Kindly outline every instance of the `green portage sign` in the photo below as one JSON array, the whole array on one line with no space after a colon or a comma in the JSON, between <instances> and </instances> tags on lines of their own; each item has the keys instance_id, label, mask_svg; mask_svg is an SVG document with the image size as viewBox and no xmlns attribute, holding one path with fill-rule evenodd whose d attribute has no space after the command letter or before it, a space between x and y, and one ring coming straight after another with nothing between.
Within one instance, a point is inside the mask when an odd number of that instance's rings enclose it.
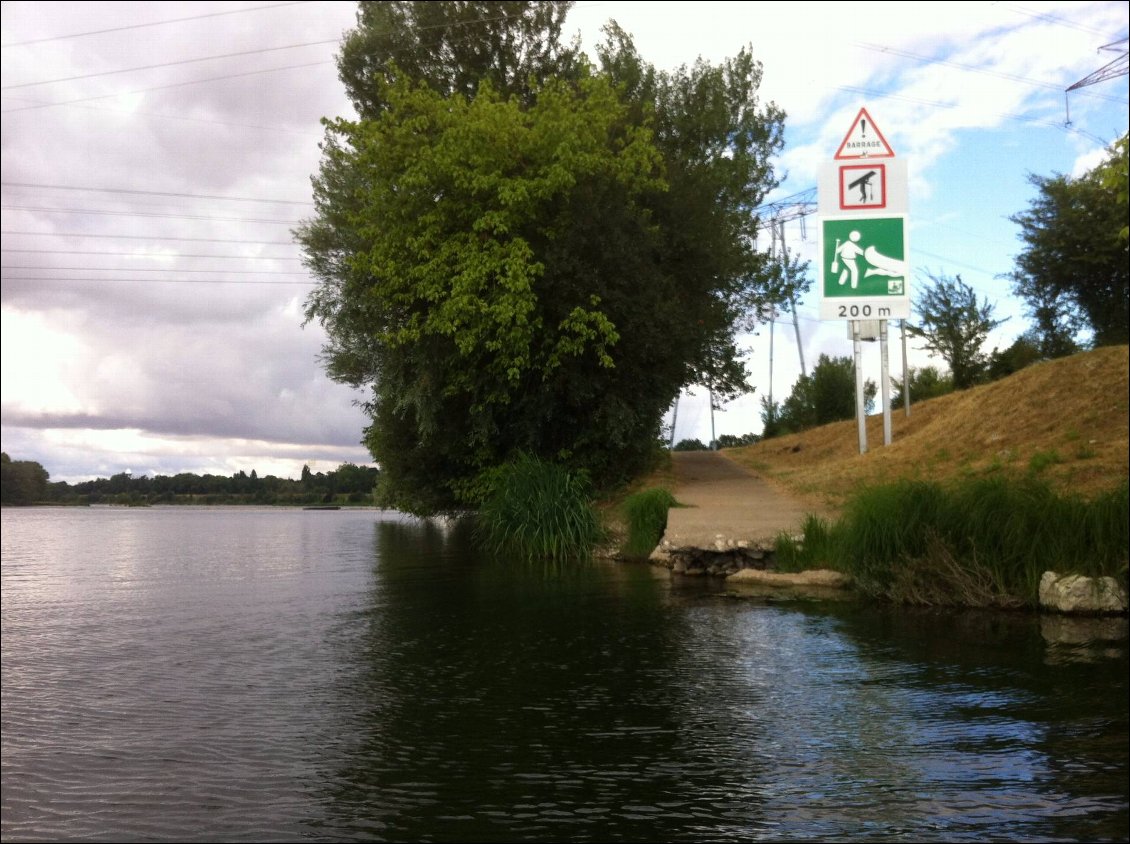
<instances>
[{"instance_id":1,"label":"green portage sign","mask_svg":"<svg viewBox=\"0 0 1130 844\"><path fill-rule=\"evenodd\" d=\"M909 275L906 217L894 215L885 217L843 217L822 219L820 244L821 319L880 319L907 318L910 314L908 287Z\"/></svg>"}]
</instances>

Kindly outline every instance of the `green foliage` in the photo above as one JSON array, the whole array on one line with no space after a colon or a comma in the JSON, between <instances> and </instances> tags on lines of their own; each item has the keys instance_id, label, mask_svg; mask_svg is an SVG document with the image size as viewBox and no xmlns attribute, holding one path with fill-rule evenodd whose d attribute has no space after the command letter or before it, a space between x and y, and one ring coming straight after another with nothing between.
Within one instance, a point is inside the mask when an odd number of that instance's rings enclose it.
<instances>
[{"instance_id":1,"label":"green foliage","mask_svg":"<svg viewBox=\"0 0 1130 844\"><path fill-rule=\"evenodd\" d=\"M856 409L854 364L851 357L832 357L821 355L811 373L798 379L789 395L782 404L770 403L766 396L761 399L764 438L798 432L840 420L854 418ZM864 387L865 412L873 410L877 387L874 382L867 380Z\"/></svg>"},{"instance_id":2,"label":"green foliage","mask_svg":"<svg viewBox=\"0 0 1130 844\"><path fill-rule=\"evenodd\" d=\"M992 319L993 305L979 302L974 290L963 282L960 275L953 277L928 275L930 284L922 288L915 301L915 307L921 326L907 325L907 333L925 340L923 348L942 357L949 365L954 389L967 389L982 380L988 362L980 349L990 332L1005 321Z\"/></svg>"},{"instance_id":3,"label":"green foliage","mask_svg":"<svg viewBox=\"0 0 1130 844\"><path fill-rule=\"evenodd\" d=\"M708 446L700 440L696 438L690 438L681 440L674 446L673 451L702 451L709 450Z\"/></svg>"},{"instance_id":4,"label":"green foliage","mask_svg":"<svg viewBox=\"0 0 1130 844\"><path fill-rule=\"evenodd\" d=\"M1029 179L1039 192L1026 211L1009 218L1020 226L1025 249L1016 259L1017 268L1010 276L1015 294L1025 300L1039 332L1055 356L1068 353L1080 331L1090 330L1095 345L1124 344L1130 341L1130 263L1128 259L1127 146L1126 135L1110 149L1108 159L1090 174L1074 179L1060 175L1048 178L1032 175Z\"/></svg>"},{"instance_id":5,"label":"green foliage","mask_svg":"<svg viewBox=\"0 0 1130 844\"><path fill-rule=\"evenodd\" d=\"M32 461L12 461L7 453L0 453L0 505L26 505L44 501L47 496L49 474L40 463Z\"/></svg>"},{"instance_id":6,"label":"green foliage","mask_svg":"<svg viewBox=\"0 0 1130 844\"><path fill-rule=\"evenodd\" d=\"M628 497L622 505L623 512L628 528L628 536L621 551L627 556L635 558L646 558L661 540L667 525L668 510L677 504L676 500L669 490L662 488L651 488Z\"/></svg>"},{"instance_id":7,"label":"green foliage","mask_svg":"<svg viewBox=\"0 0 1130 844\"><path fill-rule=\"evenodd\" d=\"M810 514L803 521L800 536L784 533L779 535L775 544L775 560L777 569L784 572L796 572L811 568L827 568L833 556L833 533L828 522L820 517Z\"/></svg>"},{"instance_id":8,"label":"green foliage","mask_svg":"<svg viewBox=\"0 0 1130 844\"><path fill-rule=\"evenodd\" d=\"M1049 467L1063 462L1063 459L1055 449L1045 451L1038 451L1033 454L1029 461L1029 471L1036 475L1040 473Z\"/></svg>"},{"instance_id":9,"label":"green foliage","mask_svg":"<svg viewBox=\"0 0 1130 844\"><path fill-rule=\"evenodd\" d=\"M346 37L341 73L363 119L328 121L320 171L314 182L316 214L296 232L319 284L307 302L306 319L321 321L329 338L324 355L330 377L372 391L365 442L382 467L381 501L421 515L473 505L482 497L475 478L521 451L586 471L602 489L627 479L652 460L663 415L682 385L699 380L724 398L748 389L735 338L742 317L776 292L776 275L753 245L757 221L749 212L775 184L768 157L781 146L781 112L756 102L761 70L746 53L716 68L703 63L668 74L655 73L614 26L595 70L558 42L564 4L426 3L364 4L357 29Z\"/></svg>"},{"instance_id":10,"label":"green foliage","mask_svg":"<svg viewBox=\"0 0 1130 844\"><path fill-rule=\"evenodd\" d=\"M936 367L927 366L919 368L910 367L909 372L909 380L911 405L950 393L954 390L952 378L948 375L943 375ZM891 404L893 409L902 408L904 403L904 394L903 383L899 379L891 378L892 385Z\"/></svg>"},{"instance_id":11,"label":"green foliage","mask_svg":"<svg viewBox=\"0 0 1130 844\"><path fill-rule=\"evenodd\" d=\"M760 441L761 437L753 432L740 435L722 434L717 439L717 444L719 448L734 448L752 445Z\"/></svg>"},{"instance_id":12,"label":"green foliage","mask_svg":"<svg viewBox=\"0 0 1130 844\"><path fill-rule=\"evenodd\" d=\"M1090 502L1056 493L1034 478L981 477L965 479L950 486L908 480L862 490L849 501L840 519L831 525L812 518L805 525L804 541L799 545L786 536L778 541L778 553L789 567L828 566L849 573L865 593L897 601L930 604L1036 606L1040 576L1047 570L1096 576L1111 575L1126 583L1130 501L1125 480L1119 488Z\"/></svg>"},{"instance_id":13,"label":"green foliage","mask_svg":"<svg viewBox=\"0 0 1130 844\"><path fill-rule=\"evenodd\" d=\"M1118 201L1125 210L1130 202L1130 134L1125 135L1112 146L1109 158L1095 170L1095 176L1101 187L1114 193ZM1124 241L1130 240L1130 227L1125 223L1119 231L1119 237Z\"/></svg>"},{"instance_id":14,"label":"green foliage","mask_svg":"<svg viewBox=\"0 0 1130 844\"><path fill-rule=\"evenodd\" d=\"M573 2L514 0L463 0L457 3L416 0L409 2L359 2L356 28L346 34L338 60L339 76L360 117L373 120L392 107L386 91L400 81L420 83L444 97L458 95L468 100L477 95L481 83L486 82L506 100L513 96L525 104L532 102L539 88L550 79L573 79L580 73L582 62L575 46L561 43L562 26Z\"/></svg>"},{"instance_id":15,"label":"green foliage","mask_svg":"<svg viewBox=\"0 0 1130 844\"><path fill-rule=\"evenodd\" d=\"M524 559L565 560L589 557L603 534L599 520L591 501L591 486L583 475L528 455L522 455L511 461L484 473L483 483L487 491L477 513L476 534L483 546L492 553L513 555Z\"/></svg>"},{"instance_id":16,"label":"green foliage","mask_svg":"<svg viewBox=\"0 0 1130 844\"><path fill-rule=\"evenodd\" d=\"M1046 358L1042 351L1038 334L1034 331L1029 331L1017 338L1012 345L1002 351L995 348L989 357L986 373L988 381L999 380Z\"/></svg>"}]
</instances>

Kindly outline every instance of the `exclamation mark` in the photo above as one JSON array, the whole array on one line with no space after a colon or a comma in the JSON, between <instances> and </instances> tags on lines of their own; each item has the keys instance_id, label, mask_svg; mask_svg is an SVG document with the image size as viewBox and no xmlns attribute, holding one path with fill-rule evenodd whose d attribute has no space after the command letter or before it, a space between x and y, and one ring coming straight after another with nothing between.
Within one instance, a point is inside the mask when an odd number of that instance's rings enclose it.
<instances>
[{"instance_id":1,"label":"exclamation mark","mask_svg":"<svg viewBox=\"0 0 1130 844\"><path fill-rule=\"evenodd\" d=\"M861 118L860 123L863 137L866 138L866 119Z\"/></svg>"}]
</instances>

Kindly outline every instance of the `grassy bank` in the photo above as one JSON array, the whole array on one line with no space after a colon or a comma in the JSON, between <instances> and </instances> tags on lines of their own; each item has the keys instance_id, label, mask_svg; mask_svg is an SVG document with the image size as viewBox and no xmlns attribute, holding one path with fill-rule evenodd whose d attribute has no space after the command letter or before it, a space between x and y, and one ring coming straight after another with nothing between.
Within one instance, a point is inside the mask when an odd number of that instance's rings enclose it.
<instances>
[{"instance_id":1,"label":"grassy bank","mask_svg":"<svg viewBox=\"0 0 1130 844\"><path fill-rule=\"evenodd\" d=\"M828 567L849 574L863 594L910 604L1017 607L1037 605L1039 580L1046 570L1113 577L1127 587L1127 550L1130 539L1130 501L1127 484L1089 499L1055 492L1047 483L1034 479L975 478L944 484L908 480L869 488L850 497L838 519L808 518L801 542L782 536L777 547L778 567L786 571Z\"/></svg>"},{"instance_id":2,"label":"grassy bank","mask_svg":"<svg viewBox=\"0 0 1130 844\"><path fill-rule=\"evenodd\" d=\"M835 515L857 489L902 480L945 482L983 477L1040 478L1056 492L1089 498L1109 492L1130 476L1130 347L1117 345L1033 365L1005 379L914 405L908 418L899 410L892 414L893 442L883 446L882 418L878 415L867 418L868 453L859 455L856 422L849 420L727 451L727 455L811 506L814 512Z\"/></svg>"},{"instance_id":3,"label":"grassy bank","mask_svg":"<svg viewBox=\"0 0 1130 844\"><path fill-rule=\"evenodd\" d=\"M825 565L852 575L864 593L902 602L980 606L1033 606L1043 571L1113 576L1126 586L1128 549L1127 486L1130 444L1130 348L1119 345L1035 365L1003 380L914 405L909 418L900 411L893 413L893 443L883 446L881 416L867 419L869 452L859 455L855 421L842 422L728 451L729 456L811 507L802 543L781 539L778 564L791 570Z\"/></svg>"}]
</instances>

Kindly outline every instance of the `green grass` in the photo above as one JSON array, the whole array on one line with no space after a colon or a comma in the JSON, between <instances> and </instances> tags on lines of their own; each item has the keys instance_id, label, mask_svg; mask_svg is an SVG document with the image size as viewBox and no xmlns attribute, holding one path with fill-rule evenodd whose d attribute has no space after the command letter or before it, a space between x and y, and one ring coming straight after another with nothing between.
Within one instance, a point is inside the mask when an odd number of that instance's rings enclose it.
<instances>
[{"instance_id":1,"label":"green grass","mask_svg":"<svg viewBox=\"0 0 1130 844\"><path fill-rule=\"evenodd\" d=\"M809 517L801 544L782 536L776 547L781 568L831 567L849 574L864 593L900 602L931 605L1036 606L1040 576L1047 570L1096 576L1111 575L1126 586L1130 514L1126 481L1117 489L1090 501L1058 494L1034 477L1019 480L997 477L966 477L946 486L929 482L907 481L868 488L850 498L839 521L831 524Z\"/></svg>"},{"instance_id":2,"label":"green grass","mask_svg":"<svg viewBox=\"0 0 1130 844\"><path fill-rule=\"evenodd\" d=\"M666 489L657 487L641 491L630 496L623 502L622 509L627 527L627 537L621 550L625 556L640 559L648 557L661 539L666 529L668 509L678 504L671 492Z\"/></svg>"},{"instance_id":3,"label":"green grass","mask_svg":"<svg viewBox=\"0 0 1130 844\"><path fill-rule=\"evenodd\" d=\"M1063 462L1063 459L1055 449L1045 451L1038 451L1033 454L1029 461L1029 471L1037 475L1049 467Z\"/></svg>"},{"instance_id":4,"label":"green grass","mask_svg":"<svg viewBox=\"0 0 1130 844\"><path fill-rule=\"evenodd\" d=\"M477 513L476 536L481 545L492 553L510 555L532 560L536 559L557 561L588 558L603 535L600 521L591 499L591 487L584 476L538 458L524 455L491 471L484 479L489 491Z\"/></svg>"}]
</instances>

